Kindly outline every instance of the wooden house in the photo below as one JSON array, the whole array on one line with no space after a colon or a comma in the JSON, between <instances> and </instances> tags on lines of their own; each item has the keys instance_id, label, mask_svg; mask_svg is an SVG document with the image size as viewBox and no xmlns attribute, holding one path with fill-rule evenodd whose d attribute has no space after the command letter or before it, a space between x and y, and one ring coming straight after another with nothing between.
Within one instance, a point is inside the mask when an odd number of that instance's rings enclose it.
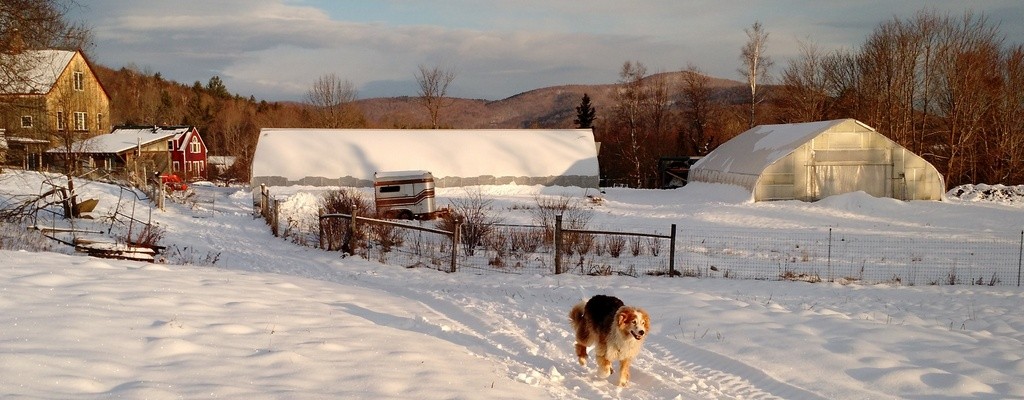
<instances>
[{"instance_id":1,"label":"wooden house","mask_svg":"<svg viewBox=\"0 0 1024 400\"><path fill-rule=\"evenodd\" d=\"M175 136L175 131L158 127L117 129L109 134L99 135L74 144L72 152L60 147L46 150L48 163L60 166L70 157L78 173L86 174L94 178L110 177L116 179L124 179L143 182L150 177L158 173L165 174L170 172L171 162L169 147Z\"/></svg>"},{"instance_id":2,"label":"wooden house","mask_svg":"<svg viewBox=\"0 0 1024 400\"><path fill-rule=\"evenodd\" d=\"M24 144L53 143L68 143L110 131L110 98L82 51L51 50L26 50L0 55L6 72L0 75L0 128L6 129L9 149L7 159L0 161L35 168L41 166L42 151L39 146L20 146Z\"/></svg>"}]
</instances>

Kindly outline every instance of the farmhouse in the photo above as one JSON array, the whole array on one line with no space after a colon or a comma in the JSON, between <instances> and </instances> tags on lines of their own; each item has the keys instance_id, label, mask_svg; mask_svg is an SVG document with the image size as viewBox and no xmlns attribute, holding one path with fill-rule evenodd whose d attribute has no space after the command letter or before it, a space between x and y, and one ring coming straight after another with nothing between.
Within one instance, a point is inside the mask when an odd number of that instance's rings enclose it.
<instances>
[{"instance_id":1,"label":"farmhouse","mask_svg":"<svg viewBox=\"0 0 1024 400\"><path fill-rule=\"evenodd\" d=\"M165 131L173 131L175 135L169 143L169 147L171 163L171 172L187 180L206 179L208 169L207 148L197 129L193 126L172 126L159 128Z\"/></svg>"},{"instance_id":2,"label":"farmhouse","mask_svg":"<svg viewBox=\"0 0 1024 400\"><path fill-rule=\"evenodd\" d=\"M310 185L323 186L372 187L375 172L412 170L425 170L432 173L437 187L508 184L562 186L597 187L599 176L596 145L590 129L530 129L426 130L370 129L289 129L263 128L261 132L252 163L252 184L274 186Z\"/></svg>"},{"instance_id":3,"label":"farmhouse","mask_svg":"<svg viewBox=\"0 0 1024 400\"><path fill-rule=\"evenodd\" d=\"M944 180L933 165L854 118L816 122L757 126L724 143L692 166L689 173L690 181L734 184L750 190L755 201L796 199L807 201L815 201L832 195L861 191L877 197L889 197L904 200L940 200L944 191Z\"/></svg>"},{"instance_id":4,"label":"farmhouse","mask_svg":"<svg viewBox=\"0 0 1024 400\"><path fill-rule=\"evenodd\" d=\"M109 97L82 51L48 50L22 50L9 54L0 54L6 69L0 76L0 127L6 130L9 151L7 159L0 159L0 163L6 163L34 169L41 167L42 153L54 137L88 137L109 131Z\"/></svg>"}]
</instances>

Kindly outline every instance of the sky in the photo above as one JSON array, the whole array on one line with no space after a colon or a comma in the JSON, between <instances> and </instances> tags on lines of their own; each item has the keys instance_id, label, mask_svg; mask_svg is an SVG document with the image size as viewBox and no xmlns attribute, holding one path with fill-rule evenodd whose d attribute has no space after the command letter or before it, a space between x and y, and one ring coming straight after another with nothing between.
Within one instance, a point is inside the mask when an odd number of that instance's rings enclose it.
<instances>
[{"instance_id":1,"label":"sky","mask_svg":"<svg viewBox=\"0 0 1024 400\"><path fill-rule=\"evenodd\" d=\"M555 85L615 83L624 61L640 61L650 73L682 70L691 64L713 77L739 80L739 51L748 38L743 31L759 20L769 34L767 49L779 71L798 53L800 41L812 43L824 50L856 49L877 25L896 16L906 19L925 7L959 16L968 7L998 23L1008 43L1024 44L1024 6L1018 0L958 1L937 0L804 1L652 0L632 2L598 0L585 2L553 0L341 1L319 0L185 0L172 2L152 0L87 0L69 14L70 19L84 21L93 30L95 46L90 55L92 61L113 68L129 66L186 84L219 76L231 92L270 101L301 100L319 77L332 73L355 84L360 98L417 95L415 75L419 66L452 68L456 73L450 96L496 100L534 89Z\"/></svg>"}]
</instances>

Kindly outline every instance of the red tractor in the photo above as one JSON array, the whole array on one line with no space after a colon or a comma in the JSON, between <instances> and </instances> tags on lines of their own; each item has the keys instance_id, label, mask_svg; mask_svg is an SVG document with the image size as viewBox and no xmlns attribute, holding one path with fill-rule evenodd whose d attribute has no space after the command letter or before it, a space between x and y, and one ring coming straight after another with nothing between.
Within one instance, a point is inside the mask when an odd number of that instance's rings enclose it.
<instances>
[{"instance_id":1,"label":"red tractor","mask_svg":"<svg viewBox=\"0 0 1024 400\"><path fill-rule=\"evenodd\" d=\"M172 193L176 191L185 191L188 189L188 185L177 175L172 174L167 176L166 174L160 176L162 182L165 188L168 193Z\"/></svg>"}]
</instances>

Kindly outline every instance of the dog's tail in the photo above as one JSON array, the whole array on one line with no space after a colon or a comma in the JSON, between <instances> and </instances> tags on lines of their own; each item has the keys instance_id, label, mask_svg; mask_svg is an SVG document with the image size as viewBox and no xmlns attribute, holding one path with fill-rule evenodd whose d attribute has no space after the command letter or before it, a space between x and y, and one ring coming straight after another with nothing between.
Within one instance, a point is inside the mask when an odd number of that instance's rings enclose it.
<instances>
[{"instance_id":1,"label":"dog's tail","mask_svg":"<svg viewBox=\"0 0 1024 400\"><path fill-rule=\"evenodd\" d=\"M585 308L586 302L580 302L573 307L569 314L570 320L574 328L580 327L583 322L584 318Z\"/></svg>"}]
</instances>

